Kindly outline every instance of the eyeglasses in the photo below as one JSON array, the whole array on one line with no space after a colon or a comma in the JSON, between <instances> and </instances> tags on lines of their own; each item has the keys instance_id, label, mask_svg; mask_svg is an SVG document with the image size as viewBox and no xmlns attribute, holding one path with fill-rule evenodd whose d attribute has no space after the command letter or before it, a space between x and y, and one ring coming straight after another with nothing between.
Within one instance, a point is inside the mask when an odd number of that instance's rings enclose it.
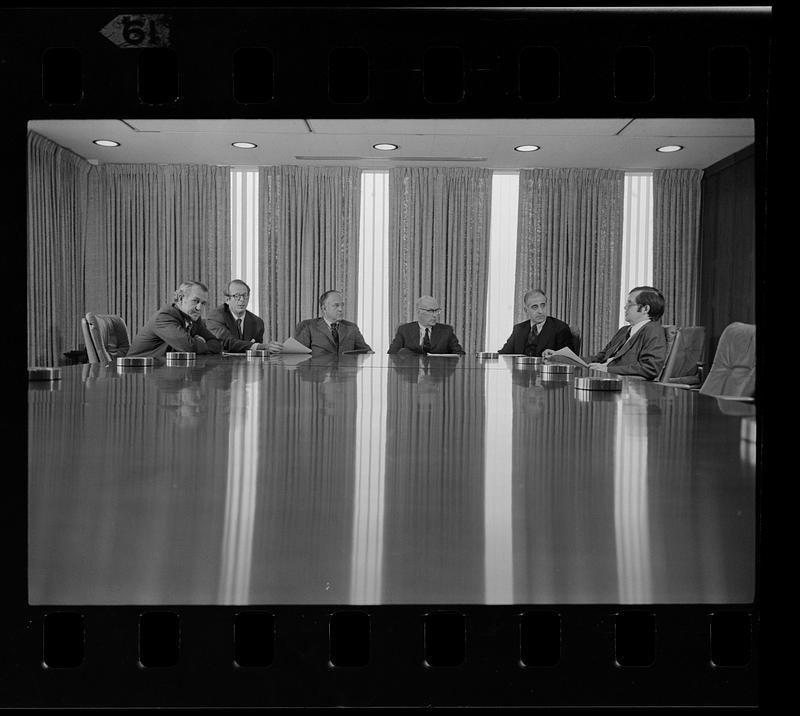
<instances>
[{"instance_id":1,"label":"eyeglasses","mask_svg":"<svg viewBox=\"0 0 800 716\"><path fill-rule=\"evenodd\" d=\"M239 301L247 300L249 297L249 293L244 293L246 294L227 294L229 298Z\"/></svg>"},{"instance_id":2,"label":"eyeglasses","mask_svg":"<svg viewBox=\"0 0 800 716\"><path fill-rule=\"evenodd\" d=\"M441 313L441 308L430 309L420 308L420 311L432 314L436 314Z\"/></svg>"}]
</instances>

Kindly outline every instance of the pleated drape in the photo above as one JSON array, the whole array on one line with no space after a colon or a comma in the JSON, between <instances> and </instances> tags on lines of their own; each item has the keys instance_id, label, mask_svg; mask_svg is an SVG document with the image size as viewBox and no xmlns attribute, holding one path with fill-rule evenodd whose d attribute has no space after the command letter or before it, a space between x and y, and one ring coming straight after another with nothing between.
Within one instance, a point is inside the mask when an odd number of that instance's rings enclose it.
<instances>
[{"instance_id":1,"label":"pleated drape","mask_svg":"<svg viewBox=\"0 0 800 716\"><path fill-rule=\"evenodd\" d=\"M106 248L99 248L96 262L87 269L87 281L105 281L107 288L107 306L88 306L91 310L120 314L125 320L133 337L159 306L171 300L173 292L180 282L188 279L201 281L209 287L209 307L224 301L223 292L230 277L230 220L229 216L230 168L202 165L110 165L101 166L101 236Z\"/></svg>"},{"instance_id":2,"label":"pleated drape","mask_svg":"<svg viewBox=\"0 0 800 716\"><path fill-rule=\"evenodd\" d=\"M84 312L85 258L88 231L90 226L90 197L97 191L97 169L77 155L32 131L28 136L28 276L27 299L27 355L29 365L57 365L63 361L63 352L83 347L80 319Z\"/></svg>"},{"instance_id":3,"label":"pleated drape","mask_svg":"<svg viewBox=\"0 0 800 716\"><path fill-rule=\"evenodd\" d=\"M160 305L169 300L181 280L196 279L209 285L209 304L219 303L230 272L229 168L203 165L141 165L109 164L96 166L35 133L29 134L28 249L28 362L54 365L63 362L63 352L84 346L79 320L88 311L122 315L132 337Z\"/></svg>"},{"instance_id":4,"label":"pleated drape","mask_svg":"<svg viewBox=\"0 0 800 716\"><path fill-rule=\"evenodd\" d=\"M420 295L433 295L444 309L440 321L452 325L466 351L483 349L488 272L492 171L476 168L433 168L403 167L390 170L389 198L389 317L392 330L398 325L415 319L414 302Z\"/></svg>"},{"instance_id":5,"label":"pleated drape","mask_svg":"<svg viewBox=\"0 0 800 716\"><path fill-rule=\"evenodd\" d=\"M665 296L665 312L662 320L666 324L675 324L681 326L695 325L697 320L698 281L699 271L699 239L701 216L702 177L704 171L697 169L672 169L653 171L653 285L659 288Z\"/></svg>"},{"instance_id":6,"label":"pleated drape","mask_svg":"<svg viewBox=\"0 0 800 716\"><path fill-rule=\"evenodd\" d=\"M530 169L520 171L518 231L515 289L515 315L517 321L523 320L523 295L528 288L542 288L548 296L550 314L579 328L583 339L582 353L586 355L599 350L618 327L624 194L624 171L605 169Z\"/></svg>"},{"instance_id":7,"label":"pleated drape","mask_svg":"<svg viewBox=\"0 0 800 716\"><path fill-rule=\"evenodd\" d=\"M360 191L360 169L353 167L319 167L274 166L259 168L260 229L259 278L261 302L260 315L280 341L293 334L297 322L319 315L317 299L324 291L334 289L343 292L345 300L345 318L356 321Z\"/></svg>"}]
</instances>

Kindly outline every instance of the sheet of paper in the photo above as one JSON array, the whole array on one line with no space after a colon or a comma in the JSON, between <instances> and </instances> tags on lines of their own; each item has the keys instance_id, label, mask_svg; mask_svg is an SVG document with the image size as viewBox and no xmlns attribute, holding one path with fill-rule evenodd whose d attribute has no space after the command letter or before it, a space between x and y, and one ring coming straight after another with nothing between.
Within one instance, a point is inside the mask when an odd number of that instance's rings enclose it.
<instances>
[{"instance_id":1,"label":"sheet of paper","mask_svg":"<svg viewBox=\"0 0 800 716\"><path fill-rule=\"evenodd\" d=\"M283 354L311 354L311 349L305 346L292 337L288 337L283 344Z\"/></svg>"},{"instance_id":2,"label":"sheet of paper","mask_svg":"<svg viewBox=\"0 0 800 716\"><path fill-rule=\"evenodd\" d=\"M585 367L589 365L578 356L567 346L556 351L546 359L553 362L572 363Z\"/></svg>"},{"instance_id":3,"label":"sheet of paper","mask_svg":"<svg viewBox=\"0 0 800 716\"><path fill-rule=\"evenodd\" d=\"M427 357L460 357L460 354L445 354L429 353L428 352Z\"/></svg>"},{"instance_id":4,"label":"sheet of paper","mask_svg":"<svg viewBox=\"0 0 800 716\"><path fill-rule=\"evenodd\" d=\"M225 357L245 357L246 354L244 352L240 353L226 352L223 351L222 356Z\"/></svg>"}]
</instances>

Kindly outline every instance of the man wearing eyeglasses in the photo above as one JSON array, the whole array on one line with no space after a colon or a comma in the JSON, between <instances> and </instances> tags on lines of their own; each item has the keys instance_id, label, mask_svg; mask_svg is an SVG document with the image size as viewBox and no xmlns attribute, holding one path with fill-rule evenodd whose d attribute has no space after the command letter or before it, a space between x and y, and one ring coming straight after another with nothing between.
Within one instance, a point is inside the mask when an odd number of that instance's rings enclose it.
<instances>
[{"instance_id":1,"label":"man wearing eyeglasses","mask_svg":"<svg viewBox=\"0 0 800 716\"><path fill-rule=\"evenodd\" d=\"M648 286L634 287L629 293L625 305L625 320L630 325L621 327L605 347L596 355L590 358L590 368L611 374L637 376L652 380L657 377L666 360L666 337L661 321L665 305L663 294L658 289Z\"/></svg>"},{"instance_id":2,"label":"man wearing eyeglasses","mask_svg":"<svg viewBox=\"0 0 800 716\"><path fill-rule=\"evenodd\" d=\"M224 303L210 311L206 319L206 324L209 330L221 341L225 351L233 353L242 353L248 350L274 350L273 344L281 345L274 342L268 344L263 342L264 328L263 320L251 312L247 310L250 296L250 288L245 282L239 279L230 281L225 292L226 299Z\"/></svg>"},{"instance_id":3,"label":"man wearing eyeglasses","mask_svg":"<svg viewBox=\"0 0 800 716\"><path fill-rule=\"evenodd\" d=\"M437 300L430 296L420 296L415 303L417 321L400 325L388 350L388 354L403 353L430 354L464 354L464 350L460 345L452 326L437 322L442 311Z\"/></svg>"}]
</instances>

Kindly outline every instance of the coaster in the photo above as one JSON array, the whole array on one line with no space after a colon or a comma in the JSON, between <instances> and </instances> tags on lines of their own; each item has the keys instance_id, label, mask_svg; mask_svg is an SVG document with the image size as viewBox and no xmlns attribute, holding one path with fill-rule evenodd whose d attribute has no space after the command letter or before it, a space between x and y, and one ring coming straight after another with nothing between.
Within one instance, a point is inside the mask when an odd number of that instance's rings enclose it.
<instances>
[{"instance_id":1,"label":"coaster","mask_svg":"<svg viewBox=\"0 0 800 716\"><path fill-rule=\"evenodd\" d=\"M546 359L542 357L538 356L519 356L514 359L516 363L532 365L546 365Z\"/></svg>"},{"instance_id":2,"label":"coaster","mask_svg":"<svg viewBox=\"0 0 800 716\"><path fill-rule=\"evenodd\" d=\"M246 353L247 358L269 358L269 351L262 349L256 349L254 350L247 350Z\"/></svg>"},{"instance_id":3,"label":"coaster","mask_svg":"<svg viewBox=\"0 0 800 716\"><path fill-rule=\"evenodd\" d=\"M196 358L196 352L167 352L166 357L167 361L194 361Z\"/></svg>"},{"instance_id":4,"label":"coaster","mask_svg":"<svg viewBox=\"0 0 800 716\"><path fill-rule=\"evenodd\" d=\"M568 375L574 372L574 366L566 364L556 363L544 363L542 366L542 373L548 375L554 375L559 374Z\"/></svg>"},{"instance_id":5,"label":"coaster","mask_svg":"<svg viewBox=\"0 0 800 716\"><path fill-rule=\"evenodd\" d=\"M574 382L575 388L580 390L603 391L621 391L622 380L618 378L613 378L607 377L603 378L593 377L575 377Z\"/></svg>"},{"instance_id":6,"label":"coaster","mask_svg":"<svg viewBox=\"0 0 800 716\"><path fill-rule=\"evenodd\" d=\"M28 381L52 381L61 379L61 369L56 367L28 367Z\"/></svg>"},{"instance_id":7,"label":"coaster","mask_svg":"<svg viewBox=\"0 0 800 716\"><path fill-rule=\"evenodd\" d=\"M152 367L154 364L154 357L119 357L115 360L118 367L133 368L137 368Z\"/></svg>"}]
</instances>

